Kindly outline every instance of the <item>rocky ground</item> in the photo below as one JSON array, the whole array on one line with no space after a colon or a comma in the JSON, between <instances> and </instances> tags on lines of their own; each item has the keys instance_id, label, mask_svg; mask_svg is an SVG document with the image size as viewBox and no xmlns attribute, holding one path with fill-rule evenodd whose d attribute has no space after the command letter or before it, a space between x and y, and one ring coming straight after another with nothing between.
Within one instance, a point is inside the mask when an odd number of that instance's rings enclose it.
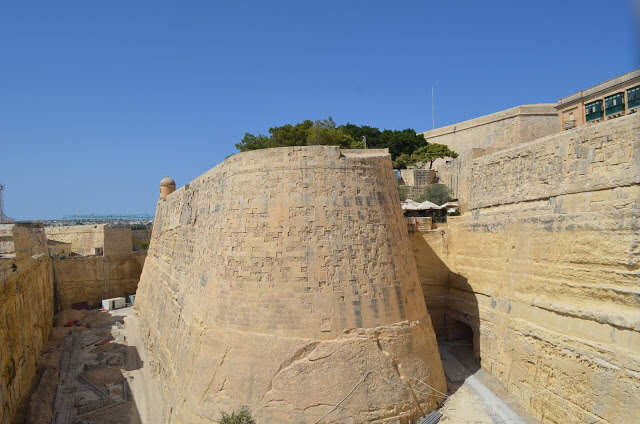
<instances>
[{"instance_id":1,"label":"rocky ground","mask_svg":"<svg viewBox=\"0 0 640 424\"><path fill-rule=\"evenodd\" d=\"M58 423L91 424L161 422L159 416L161 404L152 384L149 372L144 367L144 356L137 346L141 346L136 323L131 307L114 311L86 310L65 310L56 315L53 330L47 347L38 363L38 382L17 422L28 423Z\"/></svg>"}]
</instances>

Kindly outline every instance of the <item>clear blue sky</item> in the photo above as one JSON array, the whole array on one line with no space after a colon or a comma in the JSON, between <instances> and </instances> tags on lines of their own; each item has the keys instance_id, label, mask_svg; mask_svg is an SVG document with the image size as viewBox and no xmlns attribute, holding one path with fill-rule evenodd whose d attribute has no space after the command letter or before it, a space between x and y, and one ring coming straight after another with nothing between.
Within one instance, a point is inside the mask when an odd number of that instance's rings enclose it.
<instances>
[{"instance_id":1,"label":"clear blue sky","mask_svg":"<svg viewBox=\"0 0 640 424\"><path fill-rule=\"evenodd\" d=\"M259 1L129 1L104 0L6 1L0 4L0 183L5 183L6 214L19 220L53 218L71 213L154 213L160 179L169 174L181 186L236 152L234 146L246 132L266 133L271 126L332 117L339 123L349 122L382 128L426 130L431 128L431 86L435 86L436 126L442 126L527 103L549 102L640 67L639 18L640 0L560 1Z\"/></svg>"}]
</instances>

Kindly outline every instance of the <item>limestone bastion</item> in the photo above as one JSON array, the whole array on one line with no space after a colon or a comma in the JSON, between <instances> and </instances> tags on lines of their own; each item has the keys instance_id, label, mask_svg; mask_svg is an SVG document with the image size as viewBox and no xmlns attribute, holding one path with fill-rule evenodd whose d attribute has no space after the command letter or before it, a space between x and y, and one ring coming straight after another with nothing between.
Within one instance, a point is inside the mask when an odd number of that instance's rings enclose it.
<instances>
[{"instance_id":1,"label":"limestone bastion","mask_svg":"<svg viewBox=\"0 0 640 424\"><path fill-rule=\"evenodd\" d=\"M432 325L425 304L407 231L402 215L390 158L386 150L342 150L334 146L270 148L237 154L159 201L151 241L137 293L136 304L150 361L161 385L167 422L216 422L221 413L247 405L258 423L289 422L409 422L436 408L437 392L447 389Z\"/></svg>"}]
</instances>

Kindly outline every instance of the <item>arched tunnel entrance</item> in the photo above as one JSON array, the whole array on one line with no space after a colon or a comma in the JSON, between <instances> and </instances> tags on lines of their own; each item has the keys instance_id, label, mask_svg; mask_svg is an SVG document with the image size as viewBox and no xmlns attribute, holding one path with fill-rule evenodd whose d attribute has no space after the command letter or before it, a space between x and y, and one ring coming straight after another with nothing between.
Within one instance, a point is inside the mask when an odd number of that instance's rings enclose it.
<instances>
[{"instance_id":1,"label":"arched tunnel entrance","mask_svg":"<svg viewBox=\"0 0 640 424\"><path fill-rule=\"evenodd\" d=\"M473 331L471 327L463 322L458 320L452 320L448 323L447 330L447 340L451 341L454 340L460 341L458 340L471 341L473 344Z\"/></svg>"},{"instance_id":2,"label":"arched tunnel entrance","mask_svg":"<svg viewBox=\"0 0 640 424\"><path fill-rule=\"evenodd\" d=\"M447 317L445 320L445 334L440 338L439 342L441 349L443 349L464 368L454 374L465 374L463 379L472 374L480 368L478 328L472 324L471 325L465 320L458 317ZM452 381L457 378L451 378Z\"/></svg>"}]
</instances>

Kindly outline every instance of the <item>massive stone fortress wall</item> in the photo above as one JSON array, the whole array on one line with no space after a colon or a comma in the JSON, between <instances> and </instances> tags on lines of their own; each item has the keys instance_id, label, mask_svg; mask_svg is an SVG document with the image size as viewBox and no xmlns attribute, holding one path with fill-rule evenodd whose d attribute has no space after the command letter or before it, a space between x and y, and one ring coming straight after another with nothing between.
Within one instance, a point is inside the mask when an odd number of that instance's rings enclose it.
<instances>
[{"instance_id":1,"label":"massive stone fortress wall","mask_svg":"<svg viewBox=\"0 0 640 424\"><path fill-rule=\"evenodd\" d=\"M47 227L46 232L48 240L63 244L74 253L87 256L65 258L61 257L53 260L56 296L60 309L70 308L73 303L86 302L92 307L100 306L102 299L129 295L135 293L146 255L146 251L133 252L132 230L128 227L114 227L104 224L98 225L85 225L54 227ZM94 256L97 247L103 250L103 254Z\"/></svg>"},{"instance_id":2,"label":"massive stone fortress wall","mask_svg":"<svg viewBox=\"0 0 640 424\"><path fill-rule=\"evenodd\" d=\"M469 197L470 212L451 219L447 231L413 236L413 245L427 302L436 330L446 334L447 326L458 319L475 329L476 348L484 369L499 377L511 393L520 397L529 410L545 422L628 422L629 418L640 416L640 295L638 282L640 274L640 116L631 116L586 126L476 159L472 163Z\"/></svg>"},{"instance_id":3,"label":"massive stone fortress wall","mask_svg":"<svg viewBox=\"0 0 640 424\"><path fill-rule=\"evenodd\" d=\"M44 348L51 328L54 308L53 295L53 281L51 273L50 260L46 255L31 256L32 245L30 236L36 229L12 224L0 224L0 236L3 240L4 248L0 255L0 330L0 423L10 423L32 386L36 373L36 361Z\"/></svg>"},{"instance_id":4,"label":"massive stone fortress wall","mask_svg":"<svg viewBox=\"0 0 640 424\"><path fill-rule=\"evenodd\" d=\"M559 131L557 125L557 112L554 104L536 104L532 105L523 105L495 113L422 133L428 142L444 144L453 150L460 154L476 149L494 149L498 150L515 146Z\"/></svg>"},{"instance_id":5,"label":"massive stone fortress wall","mask_svg":"<svg viewBox=\"0 0 640 424\"><path fill-rule=\"evenodd\" d=\"M218 418L220 409L249 405L255 417L264 422L312 422L327 413L365 375L363 383L339 412L327 417L330 422L412 419L435 407L435 397L401 388L414 376L443 391L445 384L434 336L423 299L405 225L403 221L389 155L383 151L342 151L332 146L267 149L235 155L159 202L149 251L135 303L146 332L149 355L157 367L170 411L167 420L177 422L210 422ZM385 384L383 377L401 387Z\"/></svg>"},{"instance_id":6,"label":"massive stone fortress wall","mask_svg":"<svg viewBox=\"0 0 640 424\"><path fill-rule=\"evenodd\" d=\"M616 121L610 125L591 127L587 130L558 133L530 142L489 154L483 150L464 154L438 170L442 180L451 187L465 210L496 204L525 201L538 198L583 191L585 187L595 189L619 186L639 167L638 159L632 156L635 129L632 120ZM616 136L616 142L610 142Z\"/></svg>"},{"instance_id":7,"label":"massive stone fortress wall","mask_svg":"<svg viewBox=\"0 0 640 424\"><path fill-rule=\"evenodd\" d=\"M603 124L556 134L519 146L475 159L471 165L471 179L468 190L469 208L474 209L510 203L522 202L562 195L591 191L593 192L640 183L640 146L638 146L639 120L637 116L631 116L627 118L609 121Z\"/></svg>"},{"instance_id":8,"label":"massive stone fortress wall","mask_svg":"<svg viewBox=\"0 0 640 424\"><path fill-rule=\"evenodd\" d=\"M450 267L449 249L450 235L448 229L429 230L427 225L427 229L412 231L410 237L412 247L417 266L420 282L434 330L439 338L447 336L445 319L449 290L449 284L452 274Z\"/></svg>"},{"instance_id":9,"label":"massive stone fortress wall","mask_svg":"<svg viewBox=\"0 0 640 424\"><path fill-rule=\"evenodd\" d=\"M513 147L558 132L556 104L535 104L533 105L524 105L422 133L428 142L444 144L459 154L458 159L439 159L434 162L433 169L437 170L439 181L448 186L459 200L464 209L466 205L463 192L468 192L468 187L470 164L473 159L496 151Z\"/></svg>"},{"instance_id":10,"label":"massive stone fortress wall","mask_svg":"<svg viewBox=\"0 0 640 424\"><path fill-rule=\"evenodd\" d=\"M56 299L61 310L71 308L73 303L88 302L89 307L100 307L102 299L106 299L114 297L124 297L135 294L142 270L146 255L146 250L122 255L80 257L64 259L53 259Z\"/></svg>"}]
</instances>

